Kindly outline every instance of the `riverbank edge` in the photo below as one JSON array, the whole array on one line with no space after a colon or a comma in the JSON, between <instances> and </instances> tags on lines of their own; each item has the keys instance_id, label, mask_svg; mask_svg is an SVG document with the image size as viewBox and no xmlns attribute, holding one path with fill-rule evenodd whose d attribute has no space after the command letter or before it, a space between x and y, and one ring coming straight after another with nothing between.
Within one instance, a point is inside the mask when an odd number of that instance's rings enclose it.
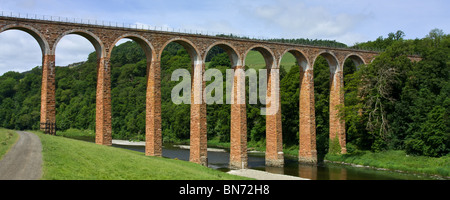
<instances>
[{"instance_id":1,"label":"riverbank edge","mask_svg":"<svg viewBox=\"0 0 450 200\"><path fill-rule=\"evenodd\" d=\"M139 141L140 142L124 140L119 140L113 139L112 142L112 144L118 145L131 146L145 146L145 142ZM212 152L226 152L226 150L225 149L215 148L209 148L208 146L207 151ZM172 146L177 147L181 149L190 149L190 146L188 145L174 145Z\"/></svg>"},{"instance_id":2,"label":"riverbank edge","mask_svg":"<svg viewBox=\"0 0 450 200\"><path fill-rule=\"evenodd\" d=\"M364 166L365 167L376 169L413 174L424 175L436 177L444 179L450 179L450 177L448 176L436 173L423 173L415 171L403 170L392 168L383 168L375 166L369 165L362 165L354 163L349 162L345 162L341 160L337 159L330 159L328 155L326 155L322 162L326 163L327 162L337 164L352 165L356 167ZM75 135L71 134L64 134L70 131L62 132L58 132L57 135L64 135L64 137L93 137L96 135L91 131L82 131L74 129L70 132L75 132ZM220 148L221 150L225 149L229 149L225 143L220 143L219 142L217 146L217 141L208 141L208 146L213 148L208 148L209 152L211 149ZM295 153L299 151L294 148L295 147L291 147L287 149L284 148L284 156L295 159L299 156ZM264 148L253 147L249 142L249 153L260 153L265 154ZM120 140L132 144L136 144L145 145L145 142L141 141L140 142L136 142L128 140ZM176 143L173 145L180 145L188 147L189 141L185 141L183 142Z\"/></svg>"},{"instance_id":3,"label":"riverbank edge","mask_svg":"<svg viewBox=\"0 0 450 200\"><path fill-rule=\"evenodd\" d=\"M419 172L403 170L386 168L382 168L374 166L369 166L352 163L345 162L341 161L336 161L324 159L323 162L326 163L338 164L355 167L358 168L365 168L383 171L391 171L401 173L405 173L409 174L420 175L431 176L437 178L450 180L450 176L446 176L438 174L424 173L419 173ZM139 142L124 140L113 140L113 144L124 145L141 146L145 146L145 142ZM209 148L208 146L207 150L210 152L226 152L226 149L220 149L225 147L215 148ZM184 149L190 149L190 145L173 145L176 147ZM264 153L266 152L262 151L250 150L252 151L248 151L248 153ZM297 155L296 155L285 154L285 156L296 159ZM252 173L250 172L238 172L244 174L248 173ZM251 175L247 175L246 177L252 177Z\"/></svg>"},{"instance_id":4,"label":"riverbank edge","mask_svg":"<svg viewBox=\"0 0 450 200\"><path fill-rule=\"evenodd\" d=\"M99 145L88 142L75 139L54 136L45 134L40 131L30 131L38 136L41 140L43 147L42 151L43 155L43 180L253 180L246 177L232 175L186 161L156 157L144 156L144 153L120 148L116 148L104 145Z\"/></svg>"},{"instance_id":5,"label":"riverbank edge","mask_svg":"<svg viewBox=\"0 0 450 200\"><path fill-rule=\"evenodd\" d=\"M239 170L231 170L226 173L230 174L244 177L251 178L258 180L311 180L299 177L280 174L277 174L264 171L249 169L241 169ZM135 141L121 140L112 139L112 144L120 145L133 146L145 146L145 142L139 141L140 142ZM213 148L207 148L207 151L212 152L226 152L226 150L225 149ZM173 145L176 147L183 149L190 149L190 145Z\"/></svg>"},{"instance_id":6,"label":"riverbank edge","mask_svg":"<svg viewBox=\"0 0 450 200\"><path fill-rule=\"evenodd\" d=\"M419 175L434 177L440 179L446 180L450 180L450 176L444 174L449 174L448 171L448 165L444 172L435 172L441 167L431 166L427 166L426 164L422 164L422 168L420 168L426 172L421 172L417 170L409 169L398 169L402 167L406 168L408 165L412 165L410 163L394 162L390 164L401 164L400 167L382 167L375 165L377 164L371 165L361 164L361 162L368 162L379 161L383 164L386 164L386 160L380 159L375 159L364 157L364 155L374 154L378 157L382 157L384 156L390 159L391 161L400 159L402 159L391 155L395 152L399 153L400 152L405 153L402 151L389 151L382 153L377 153L361 151L357 154L327 154L322 162L328 163L344 165L359 168L366 168L383 171L389 171L408 174ZM427 163L431 162L435 163L439 161L413 161L416 162L422 162ZM449 163L448 156L445 157L445 163ZM352 160L356 162L348 162L348 160ZM429 159L433 159L435 158L427 157ZM411 155L406 155L407 157ZM439 157L435 159L440 159ZM408 167L411 168L411 166Z\"/></svg>"},{"instance_id":7,"label":"riverbank edge","mask_svg":"<svg viewBox=\"0 0 450 200\"><path fill-rule=\"evenodd\" d=\"M394 169L382 168L372 166L368 166L351 163L348 163L340 161L335 161L325 160L322 162L327 163L336 164L349 166L359 168L365 168L383 171L391 171L401 173L419 175L431 176L433 177L442 179L447 180L447 179L450 180L450 176L444 176L435 174L423 173L419 173L410 171L406 171Z\"/></svg>"}]
</instances>

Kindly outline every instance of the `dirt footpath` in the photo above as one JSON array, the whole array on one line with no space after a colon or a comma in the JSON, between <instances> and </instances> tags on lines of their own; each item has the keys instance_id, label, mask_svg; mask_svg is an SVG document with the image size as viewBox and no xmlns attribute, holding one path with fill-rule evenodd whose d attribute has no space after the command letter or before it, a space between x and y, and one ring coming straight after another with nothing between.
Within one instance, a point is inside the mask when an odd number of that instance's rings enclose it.
<instances>
[{"instance_id":1,"label":"dirt footpath","mask_svg":"<svg viewBox=\"0 0 450 200\"><path fill-rule=\"evenodd\" d=\"M0 180L37 180L41 178L42 172L42 147L41 142L38 136L29 132L17 131L20 137L16 144L10 149L0 162Z\"/></svg>"}]
</instances>

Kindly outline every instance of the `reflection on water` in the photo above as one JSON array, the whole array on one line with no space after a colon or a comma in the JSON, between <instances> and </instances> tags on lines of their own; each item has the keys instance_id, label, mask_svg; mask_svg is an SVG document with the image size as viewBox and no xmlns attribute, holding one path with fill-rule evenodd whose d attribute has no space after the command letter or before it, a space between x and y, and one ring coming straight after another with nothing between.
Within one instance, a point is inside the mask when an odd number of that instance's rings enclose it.
<instances>
[{"instance_id":1,"label":"reflection on water","mask_svg":"<svg viewBox=\"0 0 450 200\"><path fill-rule=\"evenodd\" d=\"M314 180L399 180L420 180L435 179L434 177L404 173L400 173L396 172L354 167L337 164L328 163L316 165L299 164L295 158L289 157L285 157L285 167L273 167L265 166L265 160L264 153L248 153L248 168L265 171L272 173L289 175ZM229 171L229 152L212 152L208 151L208 167L226 172ZM169 145L164 145L162 155L164 157L182 160L189 161L189 149L182 149ZM143 152L145 152L145 147L141 146L133 146L115 145L112 146Z\"/></svg>"}]
</instances>

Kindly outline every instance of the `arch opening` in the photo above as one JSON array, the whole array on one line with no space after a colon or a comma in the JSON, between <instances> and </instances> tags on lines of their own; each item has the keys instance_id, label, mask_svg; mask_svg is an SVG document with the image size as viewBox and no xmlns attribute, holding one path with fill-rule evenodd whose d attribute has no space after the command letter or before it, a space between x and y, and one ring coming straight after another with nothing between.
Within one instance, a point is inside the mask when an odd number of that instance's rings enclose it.
<instances>
[{"instance_id":1,"label":"arch opening","mask_svg":"<svg viewBox=\"0 0 450 200\"><path fill-rule=\"evenodd\" d=\"M251 68L260 69L264 68L267 69L271 69L274 65L275 60L274 55L268 48L260 46L255 46L251 48L245 53L244 65L247 65ZM261 62L261 55L265 62ZM249 64L253 65L254 66L250 66ZM247 59L251 59L252 60L247 60ZM255 52L259 52L259 54L257 53Z\"/></svg>"},{"instance_id":2,"label":"arch opening","mask_svg":"<svg viewBox=\"0 0 450 200\"><path fill-rule=\"evenodd\" d=\"M206 82L206 86L204 94L207 105L207 132L209 140L220 142L230 142L231 132L231 105L226 102L230 102L231 96L232 88L227 83L227 73L231 68L235 68L242 65L239 57L235 50L231 45L222 43L215 43L208 48L206 52L205 63L206 63L207 73L205 73ZM221 81L217 79L221 77Z\"/></svg>"},{"instance_id":3,"label":"arch opening","mask_svg":"<svg viewBox=\"0 0 450 200\"><path fill-rule=\"evenodd\" d=\"M346 57L344 63L343 72L345 91L344 95L345 115L349 114L351 115L355 114L362 115L361 110L358 105L360 96L359 90L357 82L360 80L360 76L356 73L365 62L360 56L356 55L350 55ZM367 141L370 140L368 137L361 133L360 128L353 128L360 124L351 121L356 119L350 117L345 122L345 141L354 145L361 147L368 146L365 144L370 144L372 143Z\"/></svg>"},{"instance_id":4,"label":"arch opening","mask_svg":"<svg viewBox=\"0 0 450 200\"><path fill-rule=\"evenodd\" d=\"M61 39L68 35L77 35L83 37L89 41L93 46L95 50L96 54L98 60L106 56L105 51L105 49L102 42L101 41L99 37L94 34L90 32L83 30L70 30L60 35L56 40L52 49L53 50L53 54L55 54L55 50Z\"/></svg>"},{"instance_id":5,"label":"arch opening","mask_svg":"<svg viewBox=\"0 0 450 200\"><path fill-rule=\"evenodd\" d=\"M185 81L183 78L177 79L180 81L171 81L171 76L175 70L183 69L191 72L193 61L190 54L182 45L177 42L170 42L165 47L161 54L161 106L164 108L161 113L162 127L162 139L163 143L168 142L174 142L178 139L189 139L190 134L189 130L190 124L190 104L188 104L183 101L178 104L172 103L171 91L175 86ZM190 91L186 95L183 90L178 94L181 96L190 99L191 96ZM177 124L177 126L171 126L171 124Z\"/></svg>"},{"instance_id":6,"label":"arch opening","mask_svg":"<svg viewBox=\"0 0 450 200\"><path fill-rule=\"evenodd\" d=\"M202 94L205 87L205 81L203 81L203 76L205 69L205 64L195 46L188 40L180 38L176 38L167 42L164 49L161 53L161 91L162 107L166 109L162 109L162 135L163 141L180 138L190 139L190 154L189 161L203 165L207 165L207 153L206 149L207 143L206 105L203 101ZM183 90L174 91L175 87ZM178 126L169 126L172 124L178 124ZM182 98L183 100L178 101L177 98ZM174 79L178 81L170 81ZM168 88L166 92L164 88ZM174 95L178 97L173 98Z\"/></svg>"},{"instance_id":7,"label":"arch opening","mask_svg":"<svg viewBox=\"0 0 450 200\"><path fill-rule=\"evenodd\" d=\"M14 28L0 30L0 49L5 50L0 53L0 85L2 85L0 96L0 103L2 110L0 116L0 126L6 128L20 130L35 130L40 128L40 109L41 97L40 95L42 74L43 54L46 49L40 43L30 32Z\"/></svg>"},{"instance_id":8,"label":"arch opening","mask_svg":"<svg viewBox=\"0 0 450 200\"><path fill-rule=\"evenodd\" d=\"M249 86L247 92L249 96L249 103L246 108L247 112L246 120L248 137L244 139L259 146L266 146L266 154L265 161L267 166L284 166L284 160L282 142L281 115L279 89L279 80L280 76L278 63L275 63L276 59L272 51L264 46L252 46L245 54L245 68L251 71L256 71L258 79L258 101L252 103L252 96L256 96L254 91L251 91L252 85L252 81L249 79ZM253 82L257 82L253 78Z\"/></svg>"},{"instance_id":9,"label":"arch opening","mask_svg":"<svg viewBox=\"0 0 450 200\"><path fill-rule=\"evenodd\" d=\"M44 55L50 50L48 43L45 39L45 38L39 31L34 28L30 26L22 25L17 26L15 25L8 25L0 29L0 33L1 33L8 30L17 30L25 32L32 36L38 43L40 47L43 56Z\"/></svg>"},{"instance_id":10,"label":"arch opening","mask_svg":"<svg viewBox=\"0 0 450 200\"><path fill-rule=\"evenodd\" d=\"M330 115L330 91L331 87L333 70L331 70L332 66L331 65L336 63L332 60L328 59L322 55L319 55L314 61L314 101L315 118L316 128L315 126L316 137L317 159L322 161L329 149Z\"/></svg>"},{"instance_id":11,"label":"arch opening","mask_svg":"<svg viewBox=\"0 0 450 200\"><path fill-rule=\"evenodd\" d=\"M364 59L358 55L354 54L351 54L347 56L344 61L343 72L344 70L344 76L348 74L352 74L353 73L357 70L358 70L360 65L364 65L365 63Z\"/></svg>"},{"instance_id":12,"label":"arch opening","mask_svg":"<svg viewBox=\"0 0 450 200\"><path fill-rule=\"evenodd\" d=\"M84 37L76 34L69 34L61 37L55 45L54 51L55 53L55 91L56 125L61 132L71 128L83 130L90 130L94 131L96 126L96 98L97 76L97 55L96 50L92 43Z\"/></svg>"},{"instance_id":13,"label":"arch opening","mask_svg":"<svg viewBox=\"0 0 450 200\"><path fill-rule=\"evenodd\" d=\"M194 66L203 63L203 60L200 55L199 52L193 43L188 40L181 38L176 38L166 42L166 44L162 46L164 47L161 53L160 54L162 59L162 55L164 51L169 51L172 55L177 53L176 51L180 50L180 45L187 52L191 60L191 64ZM171 43L174 43L178 45L174 45Z\"/></svg>"},{"instance_id":14,"label":"arch opening","mask_svg":"<svg viewBox=\"0 0 450 200\"><path fill-rule=\"evenodd\" d=\"M215 57L219 56L215 61L218 62L218 60L217 59L221 59L219 60L220 62L219 63L215 63L212 65L217 65L226 66L234 68L237 66L242 66L241 58L240 57L237 53L236 49L230 45L229 44L221 43L215 43L208 48L206 52L207 52L206 56L205 57L204 62L212 62L212 61ZM226 61L225 56L225 52L228 57L228 61Z\"/></svg>"},{"instance_id":15,"label":"arch opening","mask_svg":"<svg viewBox=\"0 0 450 200\"><path fill-rule=\"evenodd\" d=\"M263 84L260 79L262 75L259 70L263 69L271 69L274 63L274 59L270 51L263 47L256 46L251 48L245 53L245 57L243 58L245 66L244 66L246 71L250 71L254 70L256 73L257 80L253 80L253 82L257 81L257 91L250 91L251 87L250 84L255 84L250 82L250 76L246 76L245 81L245 90L246 108L247 112L246 117L247 131L248 135L247 140L251 143L258 144L262 146L267 145L261 141L265 141L266 135L266 116L260 114L262 109L268 105L266 105L267 83ZM251 101L251 95L254 95L257 94L257 101ZM269 70L267 70L266 79L266 83L270 77Z\"/></svg>"},{"instance_id":16,"label":"arch opening","mask_svg":"<svg viewBox=\"0 0 450 200\"><path fill-rule=\"evenodd\" d=\"M336 153L346 153L345 144L345 125L344 120L340 118L338 107L344 105L344 95L342 91L344 84L343 72L339 63L335 55L329 52L323 52L315 59L314 72L315 106L316 122L317 126L316 130L317 138L317 150L319 159L322 159L327 152Z\"/></svg>"},{"instance_id":17,"label":"arch opening","mask_svg":"<svg viewBox=\"0 0 450 200\"><path fill-rule=\"evenodd\" d=\"M303 73L309 68L307 59L300 51L296 50L287 50L280 61L280 94L282 119L282 127L283 145L286 145L286 148L293 146L299 145L299 106L301 103L299 98L302 85ZM292 117L284 117L286 116L294 116Z\"/></svg>"},{"instance_id":18,"label":"arch opening","mask_svg":"<svg viewBox=\"0 0 450 200\"><path fill-rule=\"evenodd\" d=\"M154 59L155 55L154 49L150 42L145 38L141 36L137 35L129 34L127 34L120 37L114 41L113 45L115 45L109 49L113 49L110 51L110 56L113 52L115 47L127 42L131 41L137 43L143 51L147 62L151 62ZM138 56L141 56L141 52L135 52L140 54L136 55Z\"/></svg>"},{"instance_id":19,"label":"arch opening","mask_svg":"<svg viewBox=\"0 0 450 200\"><path fill-rule=\"evenodd\" d=\"M336 57L332 54L328 52L322 52L318 57L320 56L324 58L327 61L330 72L330 75L334 75L337 72L341 70L339 64L339 63ZM317 61L317 56L316 59Z\"/></svg>"},{"instance_id":20,"label":"arch opening","mask_svg":"<svg viewBox=\"0 0 450 200\"><path fill-rule=\"evenodd\" d=\"M115 41L110 54L111 76L111 105L112 135L114 139L135 140L142 141L146 141L146 95L148 76L148 72L153 56L153 51L149 44L142 38L135 36L122 36Z\"/></svg>"},{"instance_id":21,"label":"arch opening","mask_svg":"<svg viewBox=\"0 0 450 200\"><path fill-rule=\"evenodd\" d=\"M280 66L284 65L286 68L286 72L289 72L292 66L296 66L301 67L302 71L305 71L311 68L309 65L309 62L304 53L298 50L292 49L290 49L283 53L282 58L280 61L279 66Z\"/></svg>"},{"instance_id":22,"label":"arch opening","mask_svg":"<svg viewBox=\"0 0 450 200\"><path fill-rule=\"evenodd\" d=\"M26 31L19 29L12 29L14 28L0 31L0 45L1 49L6 49L9 51L3 51L0 57L1 62L0 65L0 75L2 75L8 71L20 72L24 72L29 70L33 67L40 66L42 65L42 60L44 53L46 49L42 44L43 42L38 39L29 32L31 31Z\"/></svg>"}]
</instances>

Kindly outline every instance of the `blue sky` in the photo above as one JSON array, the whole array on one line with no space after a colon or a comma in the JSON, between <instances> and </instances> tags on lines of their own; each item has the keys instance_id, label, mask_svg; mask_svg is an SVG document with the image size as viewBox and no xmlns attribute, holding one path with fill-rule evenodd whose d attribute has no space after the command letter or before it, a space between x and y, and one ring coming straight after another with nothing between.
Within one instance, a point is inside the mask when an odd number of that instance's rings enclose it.
<instances>
[{"instance_id":1,"label":"blue sky","mask_svg":"<svg viewBox=\"0 0 450 200\"><path fill-rule=\"evenodd\" d=\"M230 33L255 37L276 38L297 38L326 39L339 41L349 45L376 39L380 36L386 37L388 33L400 30L404 31L407 39L423 38L434 28L442 29L447 35L450 31L450 1L444 0L346 0L262 0L255 1L237 0L106 0L79 0L75 1L63 0L0 0L0 11L43 15L47 15L134 24L144 24L153 26L213 32ZM0 34L0 74L10 70L23 72L41 64L41 53L37 44L28 34L18 31L7 31ZM56 48L56 65L63 65L86 60L88 53L94 51L93 47L86 39L70 35L63 38Z\"/></svg>"}]
</instances>

